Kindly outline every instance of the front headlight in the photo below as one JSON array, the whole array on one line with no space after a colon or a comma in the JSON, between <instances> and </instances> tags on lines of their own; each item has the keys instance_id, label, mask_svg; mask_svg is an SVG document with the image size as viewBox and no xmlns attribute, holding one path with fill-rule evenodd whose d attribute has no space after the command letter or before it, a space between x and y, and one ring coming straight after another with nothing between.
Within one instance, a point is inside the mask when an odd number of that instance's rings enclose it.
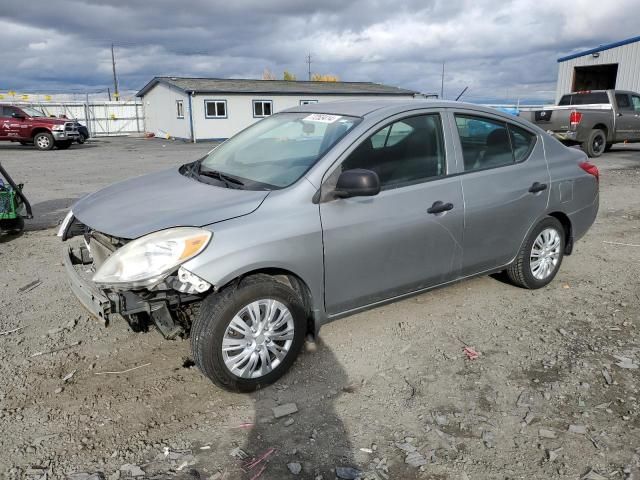
<instances>
[{"instance_id":1,"label":"front headlight","mask_svg":"<svg viewBox=\"0 0 640 480\"><path fill-rule=\"evenodd\" d=\"M179 227L153 233L132 241L114 252L97 271L93 277L93 281L100 286L106 287L137 288L149 287L159 282L185 262L193 258L203 251L212 237L212 233L204 229L189 227Z\"/></svg>"},{"instance_id":2,"label":"front headlight","mask_svg":"<svg viewBox=\"0 0 640 480\"><path fill-rule=\"evenodd\" d=\"M52 128L53 131L64 131L65 127L64 125L54 125Z\"/></svg>"}]
</instances>

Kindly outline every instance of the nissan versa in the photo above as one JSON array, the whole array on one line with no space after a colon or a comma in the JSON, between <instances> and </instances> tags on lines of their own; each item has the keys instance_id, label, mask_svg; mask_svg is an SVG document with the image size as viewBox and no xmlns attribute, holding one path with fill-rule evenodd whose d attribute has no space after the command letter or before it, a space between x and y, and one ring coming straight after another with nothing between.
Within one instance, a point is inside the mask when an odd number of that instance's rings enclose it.
<instances>
[{"instance_id":1,"label":"nissan versa","mask_svg":"<svg viewBox=\"0 0 640 480\"><path fill-rule=\"evenodd\" d=\"M533 289L547 285L556 275L562 261L595 220L599 205L598 171L580 150L567 148L533 124L488 108L454 102L377 100L340 102L296 107L264 119L231 138L199 160L168 170L123 181L77 201L58 231L63 241L76 237L64 251L64 261L74 293L88 310L106 322L121 316L136 330L152 322L168 338L190 332L194 360L202 372L220 387L246 392L275 381L291 367L307 336L316 334L325 322L472 276L504 271L516 286Z\"/></svg>"}]
</instances>

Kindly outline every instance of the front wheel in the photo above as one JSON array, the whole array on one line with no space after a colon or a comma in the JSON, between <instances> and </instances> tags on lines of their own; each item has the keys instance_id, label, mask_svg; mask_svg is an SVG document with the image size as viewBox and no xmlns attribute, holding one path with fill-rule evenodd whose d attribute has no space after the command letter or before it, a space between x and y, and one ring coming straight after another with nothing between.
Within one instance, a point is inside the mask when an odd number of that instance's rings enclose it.
<instances>
[{"instance_id":1,"label":"front wheel","mask_svg":"<svg viewBox=\"0 0 640 480\"><path fill-rule=\"evenodd\" d=\"M563 259L565 244L565 233L562 225L555 217L547 217L536 225L521 248L513 263L507 268L507 275L512 283L523 288L536 289L543 287L550 283L556 275Z\"/></svg>"},{"instance_id":2,"label":"front wheel","mask_svg":"<svg viewBox=\"0 0 640 480\"><path fill-rule=\"evenodd\" d=\"M77 143L80 144L84 144L87 138L84 134L81 133L77 139Z\"/></svg>"},{"instance_id":3,"label":"front wheel","mask_svg":"<svg viewBox=\"0 0 640 480\"><path fill-rule=\"evenodd\" d=\"M602 155L605 151L607 143L606 140L606 136L603 130L597 129L593 129L590 133L587 139L582 144L582 148L588 156L592 158L596 158Z\"/></svg>"},{"instance_id":4,"label":"front wheel","mask_svg":"<svg viewBox=\"0 0 640 480\"><path fill-rule=\"evenodd\" d=\"M289 286L267 275L256 275L245 278L239 283L207 297L203 302L191 330L191 344L195 363L206 376L217 385L227 390L245 392L252 391L276 381L291 367L303 344L306 332L306 314L299 295Z\"/></svg>"},{"instance_id":5,"label":"front wheel","mask_svg":"<svg viewBox=\"0 0 640 480\"><path fill-rule=\"evenodd\" d=\"M34 137L33 142L34 140L34 146L39 150L44 151L53 149L54 145L54 141L53 137L50 133L43 132L37 133Z\"/></svg>"}]
</instances>

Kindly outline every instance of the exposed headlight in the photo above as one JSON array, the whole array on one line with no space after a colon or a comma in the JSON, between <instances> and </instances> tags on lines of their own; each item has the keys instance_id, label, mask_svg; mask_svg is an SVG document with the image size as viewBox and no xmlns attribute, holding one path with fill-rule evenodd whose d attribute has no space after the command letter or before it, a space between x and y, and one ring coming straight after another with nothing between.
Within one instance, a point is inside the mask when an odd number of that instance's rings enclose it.
<instances>
[{"instance_id":1,"label":"exposed headlight","mask_svg":"<svg viewBox=\"0 0 640 480\"><path fill-rule=\"evenodd\" d=\"M212 237L212 233L204 229L189 227L179 227L153 233L130 242L113 253L98 270L93 277L93 281L100 286L106 287L135 288L149 287L163 280L166 276L174 271L183 263L193 258L203 251Z\"/></svg>"},{"instance_id":2,"label":"exposed headlight","mask_svg":"<svg viewBox=\"0 0 640 480\"><path fill-rule=\"evenodd\" d=\"M54 125L52 128L53 131L64 131L65 127L64 125Z\"/></svg>"}]
</instances>

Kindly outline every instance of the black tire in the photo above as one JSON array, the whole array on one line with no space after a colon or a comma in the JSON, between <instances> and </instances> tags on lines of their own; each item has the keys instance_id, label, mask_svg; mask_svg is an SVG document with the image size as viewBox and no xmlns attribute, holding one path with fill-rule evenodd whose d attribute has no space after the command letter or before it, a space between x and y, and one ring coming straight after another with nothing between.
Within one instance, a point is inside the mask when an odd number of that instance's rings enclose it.
<instances>
[{"instance_id":1,"label":"black tire","mask_svg":"<svg viewBox=\"0 0 640 480\"><path fill-rule=\"evenodd\" d=\"M611 143L607 143L605 146L604 152L609 152L612 148L613 144Z\"/></svg>"},{"instance_id":2,"label":"black tire","mask_svg":"<svg viewBox=\"0 0 640 480\"><path fill-rule=\"evenodd\" d=\"M582 143L581 147L590 158L596 158L602 155L605 151L607 143L606 138L605 132L599 129L593 129L590 133L586 141Z\"/></svg>"},{"instance_id":3,"label":"black tire","mask_svg":"<svg viewBox=\"0 0 640 480\"><path fill-rule=\"evenodd\" d=\"M35 148L42 151L50 150L54 148L55 144L53 136L49 133L45 132L42 132L35 135L33 140Z\"/></svg>"},{"instance_id":4,"label":"black tire","mask_svg":"<svg viewBox=\"0 0 640 480\"><path fill-rule=\"evenodd\" d=\"M68 140L66 141L60 141L55 143L55 145L58 149L63 150L70 148L73 142L74 141Z\"/></svg>"},{"instance_id":5,"label":"black tire","mask_svg":"<svg viewBox=\"0 0 640 480\"><path fill-rule=\"evenodd\" d=\"M8 234L16 235L20 233L24 230L25 223L23 217L16 217L18 218L7 220L0 220L0 231L4 232Z\"/></svg>"},{"instance_id":6,"label":"black tire","mask_svg":"<svg viewBox=\"0 0 640 480\"><path fill-rule=\"evenodd\" d=\"M307 317L301 299L292 288L267 275L260 274L245 278L239 284L230 286L216 293L212 293L204 300L191 328L191 346L195 364L213 383L226 390L240 392L250 392L272 383L279 379L293 364L303 345L306 333ZM243 378L234 374L225 364L222 351L222 341L231 321L245 306L262 299L274 299L283 304L289 311L293 320L294 334L290 348L277 366L267 374L258 378Z\"/></svg>"},{"instance_id":7,"label":"black tire","mask_svg":"<svg viewBox=\"0 0 640 480\"><path fill-rule=\"evenodd\" d=\"M84 134L80 134L77 140L77 143L80 144L84 144L87 138L86 138Z\"/></svg>"},{"instance_id":8,"label":"black tire","mask_svg":"<svg viewBox=\"0 0 640 480\"><path fill-rule=\"evenodd\" d=\"M506 272L509 279L514 285L524 288L531 289L536 289L541 288L547 285L553 280L559 269L563 260L566 241L564 228L560 222L555 217L547 217L539 222L530 233L517 255L513 263L507 268ZM541 279L533 275L531 264L531 254L533 246L537 238L545 229L552 229L556 231L559 237L559 255L556 263L552 270L548 275Z\"/></svg>"}]
</instances>

